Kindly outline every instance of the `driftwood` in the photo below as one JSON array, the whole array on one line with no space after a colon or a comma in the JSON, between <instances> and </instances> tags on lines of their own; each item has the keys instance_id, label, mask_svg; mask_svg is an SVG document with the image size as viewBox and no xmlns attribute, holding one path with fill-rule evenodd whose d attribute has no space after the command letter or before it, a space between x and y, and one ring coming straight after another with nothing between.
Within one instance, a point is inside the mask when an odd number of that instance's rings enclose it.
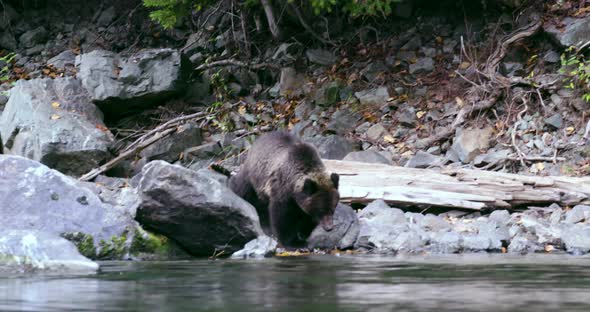
<instances>
[{"instance_id":1,"label":"driftwood","mask_svg":"<svg viewBox=\"0 0 590 312\"><path fill-rule=\"evenodd\" d=\"M581 178L557 176L543 177L512 174L478 170L449 168L440 170L407 168L378 164L373 164L345 161L323 160L329 171L340 174L340 187L341 201L349 203L366 203L379 199L398 206L429 207L443 207L473 210L490 209L512 209L530 206L548 205L554 202L564 207L579 204L590 204L590 176Z\"/></svg>"}]
</instances>

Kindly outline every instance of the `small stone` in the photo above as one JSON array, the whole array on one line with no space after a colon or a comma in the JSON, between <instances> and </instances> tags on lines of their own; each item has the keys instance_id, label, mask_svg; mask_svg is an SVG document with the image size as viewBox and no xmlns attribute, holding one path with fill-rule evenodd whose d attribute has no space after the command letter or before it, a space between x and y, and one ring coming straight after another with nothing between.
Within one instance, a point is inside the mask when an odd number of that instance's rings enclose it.
<instances>
[{"instance_id":1,"label":"small stone","mask_svg":"<svg viewBox=\"0 0 590 312\"><path fill-rule=\"evenodd\" d=\"M19 41L22 47L27 48L31 48L36 45L39 44L44 43L48 36L48 31L42 26L28 31L24 33L20 36Z\"/></svg>"},{"instance_id":2,"label":"small stone","mask_svg":"<svg viewBox=\"0 0 590 312\"><path fill-rule=\"evenodd\" d=\"M570 224L572 224L580 222L585 222L590 221L590 206L584 205L577 205L572 209L566 212L565 221L563 222Z\"/></svg>"},{"instance_id":3,"label":"small stone","mask_svg":"<svg viewBox=\"0 0 590 312\"><path fill-rule=\"evenodd\" d=\"M366 136L368 140L373 141L378 141L382 139L384 135L388 133L384 126L380 123L377 123L369 128L366 133Z\"/></svg>"},{"instance_id":4,"label":"small stone","mask_svg":"<svg viewBox=\"0 0 590 312\"><path fill-rule=\"evenodd\" d=\"M331 131L337 134L342 134L349 133L355 127L357 123L362 117L357 113L352 112L349 110L341 109L332 114L330 122L326 126L327 130Z\"/></svg>"},{"instance_id":5,"label":"small stone","mask_svg":"<svg viewBox=\"0 0 590 312\"><path fill-rule=\"evenodd\" d=\"M363 69L362 69L360 73L362 77L364 77L367 81L372 82L385 72L387 71L387 67L386 66L383 62L379 61L375 62L373 62L369 64Z\"/></svg>"},{"instance_id":6,"label":"small stone","mask_svg":"<svg viewBox=\"0 0 590 312\"><path fill-rule=\"evenodd\" d=\"M431 231L436 232L443 230L446 230L451 228L450 224L442 219L441 217L431 214L427 214L422 219L419 224L421 227Z\"/></svg>"},{"instance_id":7,"label":"small stone","mask_svg":"<svg viewBox=\"0 0 590 312\"><path fill-rule=\"evenodd\" d=\"M405 167L412 168L427 168L437 164L442 164L444 161L439 157L434 156L426 152L422 151L418 151L405 165Z\"/></svg>"},{"instance_id":8,"label":"small stone","mask_svg":"<svg viewBox=\"0 0 590 312\"><path fill-rule=\"evenodd\" d=\"M308 59L311 63L313 63L326 66L331 65L337 61L337 58L329 51L321 49L309 49L305 52Z\"/></svg>"},{"instance_id":9,"label":"small stone","mask_svg":"<svg viewBox=\"0 0 590 312\"><path fill-rule=\"evenodd\" d=\"M547 125L553 128L554 129L559 129L563 127L563 119L561 115L562 114L557 113L545 119L544 122Z\"/></svg>"},{"instance_id":10,"label":"small stone","mask_svg":"<svg viewBox=\"0 0 590 312\"><path fill-rule=\"evenodd\" d=\"M543 60L549 63L559 63L560 61L560 54L557 52L553 50L549 50L543 57Z\"/></svg>"},{"instance_id":11,"label":"small stone","mask_svg":"<svg viewBox=\"0 0 590 312\"><path fill-rule=\"evenodd\" d=\"M392 165L391 160L387 158L380 153L372 150L365 151L358 151L349 153L343 160L346 161L352 161L368 163L378 163L383 164Z\"/></svg>"},{"instance_id":12,"label":"small stone","mask_svg":"<svg viewBox=\"0 0 590 312\"><path fill-rule=\"evenodd\" d=\"M380 106L386 104L390 96L388 91L386 87L380 87L375 89L370 89L357 92L354 94L359 100L361 105Z\"/></svg>"},{"instance_id":13,"label":"small stone","mask_svg":"<svg viewBox=\"0 0 590 312\"><path fill-rule=\"evenodd\" d=\"M476 156L482 153L482 151L489 147L493 130L490 126L483 129L470 128L461 130L456 137L451 149L454 151L458 158L463 163L468 163L475 159Z\"/></svg>"},{"instance_id":14,"label":"small stone","mask_svg":"<svg viewBox=\"0 0 590 312\"><path fill-rule=\"evenodd\" d=\"M435 69L434 68L434 61L432 58L428 57L422 57L424 58L419 58L414 64L410 64L409 69L409 73L411 74L426 73L430 72Z\"/></svg>"},{"instance_id":15,"label":"small stone","mask_svg":"<svg viewBox=\"0 0 590 312\"><path fill-rule=\"evenodd\" d=\"M268 257L273 255L278 245L277 241L270 237L265 235L262 235L246 244L243 249L239 250L232 254L231 258L236 259L258 259Z\"/></svg>"},{"instance_id":16,"label":"small stone","mask_svg":"<svg viewBox=\"0 0 590 312\"><path fill-rule=\"evenodd\" d=\"M506 210L495 210L490 214L489 219L495 221L500 224L506 224L510 219L510 213Z\"/></svg>"}]
</instances>

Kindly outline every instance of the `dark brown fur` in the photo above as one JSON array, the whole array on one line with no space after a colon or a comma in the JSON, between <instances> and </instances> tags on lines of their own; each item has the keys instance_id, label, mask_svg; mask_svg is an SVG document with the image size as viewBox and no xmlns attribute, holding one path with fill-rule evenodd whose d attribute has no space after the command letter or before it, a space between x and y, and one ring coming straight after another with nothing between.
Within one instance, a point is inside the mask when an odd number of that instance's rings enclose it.
<instances>
[{"instance_id":1,"label":"dark brown fur","mask_svg":"<svg viewBox=\"0 0 590 312\"><path fill-rule=\"evenodd\" d=\"M268 234L275 236L284 247L304 247L308 236L319 222L327 230L331 230L333 213L339 200L338 185L339 178L337 174L328 174L315 148L290 134L278 131L266 134L259 138L249 150L246 160L242 165L238 173L230 178L229 185L234 192L255 206L258 212L263 229Z\"/></svg>"}]
</instances>

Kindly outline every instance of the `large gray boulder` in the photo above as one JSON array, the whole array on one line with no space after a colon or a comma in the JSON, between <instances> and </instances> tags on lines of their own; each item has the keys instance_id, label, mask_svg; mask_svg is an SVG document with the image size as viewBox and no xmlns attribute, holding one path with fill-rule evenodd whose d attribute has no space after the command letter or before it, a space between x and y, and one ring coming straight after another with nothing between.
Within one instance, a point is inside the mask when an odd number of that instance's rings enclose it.
<instances>
[{"instance_id":1,"label":"large gray boulder","mask_svg":"<svg viewBox=\"0 0 590 312\"><path fill-rule=\"evenodd\" d=\"M0 232L0 272L17 272L26 273L39 271L43 271L75 273L93 273L97 271L99 267L97 263L91 261L79 253L75 245L58 235L46 232L23 230L10 230L2 229Z\"/></svg>"},{"instance_id":2,"label":"large gray boulder","mask_svg":"<svg viewBox=\"0 0 590 312\"><path fill-rule=\"evenodd\" d=\"M356 247L374 248L379 252L418 252L423 250L426 243L426 237L418 227L412 224L407 221L404 212L399 209L389 207L383 200L376 200L365 207L359 214L360 232L356 243Z\"/></svg>"},{"instance_id":3,"label":"large gray boulder","mask_svg":"<svg viewBox=\"0 0 590 312\"><path fill-rule=\"evenodd\" d=\"M4 153L23 156L40 162L64 173L74 175L80 175L94 168L109 156L108 149L113 141L113 137L102 121L103 115L92 102L78 80L71 78L62 79L48 79L20 80L12 90L9 100L0 118L0 135L2 139Z\"/></svg>"},{"instance_id":4,"label":"large gray boulder","mask_svg":"<svg viewBox=\"0 0 590 312\"><path fill-rule=\"evenodd\" d=\"M133 234L136 226L134 219L135 209L134 205L110 205L102 202L100 198L88 188L83 187L75 180L37 162L19 156L5 155L0 155L0 197L2 201L0 205L0 229L29 230L37 230L63 236L77 243L83 255L93 258L122 258L125 253L125 248Z\"/></svg>"},{"instance_id":5,"label":"large gray boulder","mask_svg":"<svg viewBox=\"0 0 590 312\"><path fill-rule=\"evenodd\" d=\"M310 138L304 138L304 141L313 145L316 147L321 158L326 159L332 159L341 160L350 153L359 149L359 145L341 136L335 135L329 135L327 136L318 136Z\"/></svg>"},{"instance_id":6,"label":"large gray boulder","mask_svg":"<svg viewBox=\"0 0 590 312\"><path fill-rule=\"evenodd\" d=\"M259 223L259 219L254 207L236 195L221 183L201 173L190 170L180 166L169 164L163 161L153 161L143 167L139 184L141 199L136 218L142 225L175 240L190 253L197 256L209 256L220 253L228 255L240 249L251 240L263 234Z\"/></svg>"},{"instance_id":7,"label":"large gray boulder","mask_svg":"<svg viewBox=\"0 0 590 312\"><path fill-rule=\"evenodd\" d=\"M135 110L152 106L156 101L164 99L176 93L182 85L181 56L178 51L171 49L155 49L151 50L142 50L127 58L121 57L114 53L102 50L96 50L76 57L76 66L78 70L78 77L89 93L93 101L106 113L128 113Z\"/></svg>"},{"instance_id":8,"label":"large gray boulder","mask_svg":"<svg viewBox=\"0 0 590 312\"><path fill-rule=\"evenodd\" d=\"M352 248L357 239L360 229L359 221L354 210L350 206L340 203L339 203L336 209L333 217L334 227L331 231L324 230L321 226L317 226L312 232L307 241L309 248L313 248L334 249L332 248L345 249Z\"/></svg>"}]
</instances>

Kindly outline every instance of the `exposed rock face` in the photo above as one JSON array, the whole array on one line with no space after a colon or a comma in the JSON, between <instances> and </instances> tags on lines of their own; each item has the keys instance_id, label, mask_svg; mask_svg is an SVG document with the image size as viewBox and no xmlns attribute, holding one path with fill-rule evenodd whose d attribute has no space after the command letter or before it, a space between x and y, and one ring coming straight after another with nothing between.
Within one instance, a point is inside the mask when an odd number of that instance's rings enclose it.
<instances>
[{"instance_id":1,"label":"exposed rock face","mask_svg":"<svg viewBox=\"0 0 590 312\"><path fill-rule=\"evenodd\" d=\"M137 220L143 225L176 241L190 253L199 256L210 256L218 252L232 253L242 248L246 243L262 234L257 213L253 207L219 182L200 173L161 161L154 161L143 167L139 186L141 201L137 214Z\"/></svg>"},{"instance_id":2,"label":"exposed rock face","mask_svg":"<svg viewBox=\"0 0 590 312\"><path fill-rule=\"evenodd\" d=\"M38 230L62 236L79 243L78 247L85 256L103 258L121 258L128 238L132 237L136 222L132 219L135 213L133 205L110 205L102 202L100 198L89 189L83 187L74 180L35 161L17 156L0 155L0 197L2 201L0 208L0 229L29 230Z\"/></svg>"},{"instance_id":3,"label":"exposed rock face","mask_svg":"<svg viewBox=\"0 0 590 312\"><path fill-rule=\"evenodd\" d=\"M4 229L0 231L0 271L19 272L49 271L58 272L95 273L99 267L97 263L93 262L81 255L76 248L76 246L67 240L55 234L45 232L25 230L8 230Z\"/></svg>"},{"instance_id":4,"label":"exposed rock face","mask_svg":"<svg viewBox=\"0 0 590 312\"><path fill-rule=\"evenodd\" d=\"M326 231L320 226L315 228L308 239L308 248L318 248L331 249L335 248L342 249L352 248L357 239L360 230L359 221L354 210L350 206L340 203L339 203L335 211L333 219L334 227L331 231Z\"/></svg>"},{"instance_id":5,"label":"exposed rock face","mask_svg":"<svg viewBox=\"0 0 590 312\"><path fill-rule=\"evenodd\" d=\"M589 41L590 39L590 17L580 18L576 18L566 17L560 21L560 27L558 28L555 24L547 23L544 27L545 31L557 42L565 48Z\"/></svg>"},{"instance_id":6,"label":"exposed rock face","mask_svg":"<svg viewBox=\"0 0 590 312\"><path fill-rule=\"evenodd\" d=\"M80 175L94 168L109 156L108 149L113 141L113 136L104 125L101 113L92 102L78 80L71 78L47 79L19 80L16 85L11 91L11 95L0 119L0 135L3 143L4 153L23 156L40 162L64 173L74 175Z\"/></svg>"},{"instance_id":7,"label":"exposed rock face","mask_svg":"<svg viewBox=\"0 0 590 312\"><path fill-rule=\"evenodd\" d=\"M177 50L170 49L156 49L152 50L143 50L127 58L120 57L114 53L102 50L96 50L86 54L79 55L76 59L76 65L78 69L78 76L83 85L90 94L92 100L106 113L117 113L122 114L131 112L135 110L152 106L155 101L165 99L180 90L182 78L181 67L181 57Z\"/></svg>"}]
</instances>

